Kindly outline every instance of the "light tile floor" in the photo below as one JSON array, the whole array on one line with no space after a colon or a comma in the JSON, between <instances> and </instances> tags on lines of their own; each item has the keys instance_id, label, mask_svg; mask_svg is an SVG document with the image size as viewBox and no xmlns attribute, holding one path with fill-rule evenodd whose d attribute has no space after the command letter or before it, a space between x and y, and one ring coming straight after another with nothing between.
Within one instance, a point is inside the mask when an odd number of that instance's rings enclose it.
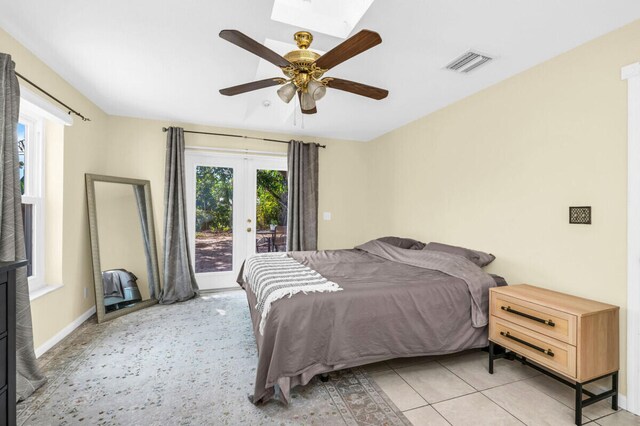
<instances>
[{"instance_id":1,"label":"light tile floor","mask_svg":"<svg viewBox=\"0 0 640 426\"><path fill-rule=\"evenodd\" d=\"M572 389L520 363L502 359L495 361L493 375L488 374L488 353L480 351L472 351L460 354L437 357L424 357L397 359L369 365L364 367L380 387L415 426L466 425L544 425L557 426L574 424L573 395ZM613 411L610 406L610 400L604 400L583 409L583 424L592 426L629 425L640 426L640 417L623 410Z\"/></svg>"}]
</instances>

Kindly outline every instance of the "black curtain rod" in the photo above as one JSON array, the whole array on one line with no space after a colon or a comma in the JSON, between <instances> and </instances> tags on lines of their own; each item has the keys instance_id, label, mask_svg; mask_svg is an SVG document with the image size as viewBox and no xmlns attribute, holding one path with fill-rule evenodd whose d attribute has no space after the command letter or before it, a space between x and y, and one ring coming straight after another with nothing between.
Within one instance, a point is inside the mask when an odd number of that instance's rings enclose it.
<instances>
[{"instance_id":1,"label":"black curtain rod","mask_svg":"<svg viewBox=\"0 0 640 426\"><path fill-rule=\"evenodd\" d=\"M249 136L239 135L220 133L206 132L196 131L184 130L184 133L201 134L206 135L223 136L237 138L249 139L281 143L289 143L289 141L265 138L253 137ZM317 143L314 144L321 148L326 148L326 145L322 145ZM163 132L167 132L169 128L163 127L162 130Z\"/></svg>"},{"instance_id":2,"label":"black curtain rod","mask_svg":"<svg viewBox=\"0 0 640 426\"><path fill-rule=\"evenodd\" d=\"M82 119L82 121L91 121L91 120L70 107L51 94L34 83L30 80L23 76L19 72L15 72L16 76L20 78L56 102L63 106L68 110L68 114L72 114L72 113L76 115Z\"/></svg>"}]
</instances>

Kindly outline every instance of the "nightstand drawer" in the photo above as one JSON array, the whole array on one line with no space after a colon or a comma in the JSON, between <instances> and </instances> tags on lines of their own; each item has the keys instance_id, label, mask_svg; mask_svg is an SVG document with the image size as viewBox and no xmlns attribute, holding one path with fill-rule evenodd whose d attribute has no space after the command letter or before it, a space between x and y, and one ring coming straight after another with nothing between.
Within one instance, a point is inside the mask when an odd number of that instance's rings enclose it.
<instances>
[{"instance_id":1,"label":"nightstand drawer","mask_svg":"<svg viewBox=\"0 0 640 426\"><path fill-rule=\"evenodd\" d=\"M576 345L576 316L550 308L498 293L491 292L491 311L493 315L504 319L550 337L563 341L572 345Z\"/></svg>"},{"instance_id":2,"label":"nightstand drawer","mask_svg":"<svg viewBox=\"0 0 640 426\"><path fill-rule=\"evenodd\" d=\"M570 345L492 315L490 321L490 340L500 345L553 370L572 378L576 377L576 348Z\"/></svg>"}]
</instances>

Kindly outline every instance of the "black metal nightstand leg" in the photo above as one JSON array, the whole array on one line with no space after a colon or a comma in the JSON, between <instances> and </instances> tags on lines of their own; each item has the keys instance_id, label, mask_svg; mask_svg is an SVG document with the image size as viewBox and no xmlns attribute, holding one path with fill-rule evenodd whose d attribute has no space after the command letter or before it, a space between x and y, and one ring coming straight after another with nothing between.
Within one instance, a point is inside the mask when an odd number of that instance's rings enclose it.
<instances>
[{"instance_id":1,"label":"black metal nightstand leg","mask_svg":"<svg viewBox=\"0 0 640 426\"><path fill-rule=\"evenodd\" d=\"M585 407L606 399L611 398L611 405L613 410L618 410L618 398L619 372L608 373L608 374L590 379L581 383L569 381L558 375L542 367L511 351L504 353L496 352L496 348L499 352L503 347L490 342L489 349L489 357L490 361L489 368L489 372L493 374L493 362L495 359L504 358L518 361L574 389L575 391L575 424L579 426L582 424L582 412ZM584 388L584 385L604 379L611 376L611 389L596 394ZM587 397L583 399L586 394Z\"/></svg>"},{"instance_id":2,"label":"black metal nightstand leg","mask_svg":"<svg viewBox=\"0 0 640 426\"><path fill-rule=\"evenodd\" d=\"M494 343L490 341L489 344L489 373L492 374L494 373L494 352L495 348Z\"/></svg>"},{"instance_id":3,"label":"black metal nightstand leg","mask_svg":"<svg viewBox=\"0 0 640 426\"><path fill-rule=\"evenodd\" d=\"M618 409L618 373L617 371L613 373L612 378L612 390L615 392L612 396L612 409L617 411Z\"/></svg>"},{"instance_id":4,"label":"black metal nightstand leg","mask_svg":"<svg viewBox=\"0 0 640 426\"><path fill-rule=\"evenodd\" d=\"M582 383L576 383L575 386L575 425L580 426L582 423Z\"/></svg>"}]
</instances>

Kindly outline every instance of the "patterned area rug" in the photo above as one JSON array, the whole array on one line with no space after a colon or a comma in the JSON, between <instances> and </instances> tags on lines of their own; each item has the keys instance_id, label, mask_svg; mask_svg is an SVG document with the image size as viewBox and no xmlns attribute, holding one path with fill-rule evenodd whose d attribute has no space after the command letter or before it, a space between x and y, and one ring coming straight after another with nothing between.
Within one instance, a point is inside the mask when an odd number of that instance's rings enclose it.
<instances>
[{"instance_id":1,"label":"patterned area rug","mask_svg":"<svg viewBox=\"0 0 640 426\"><path fill-rule=\"evenodd\" d=\"M368 425L410 425L408 421L362 369L354 369L333 373L326 384L315 378L307 386L294 388L289 406L273 401L258 407L250 403L247 397L253 390L257 352L244 291L235 291L207 295L189 302L166 306L157 305L98 326L92 318L39 360L50 381L26 401L18 404L18 425L64 425L79 424L102 425L248 425L279 424Z\"/></svg>"}]
</instances>

